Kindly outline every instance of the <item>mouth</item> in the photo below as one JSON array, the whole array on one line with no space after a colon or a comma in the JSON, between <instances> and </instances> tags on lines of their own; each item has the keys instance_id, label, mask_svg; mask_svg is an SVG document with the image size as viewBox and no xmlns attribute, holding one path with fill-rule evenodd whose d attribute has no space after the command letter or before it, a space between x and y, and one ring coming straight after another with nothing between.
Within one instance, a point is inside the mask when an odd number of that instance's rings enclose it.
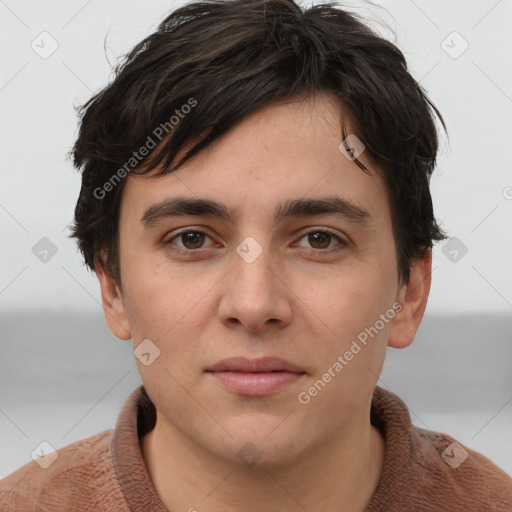
<instances>
[{"instance_id":1,"label":"mouth","mask_svg":"<svg viewBox=\"0 0 512 512\"><path fill-rule=\"evenodd\" d=\"M206 369L205 372L226 389L236 394L250 396L261 396L275 393L288 386L302 379L308 373L296 365L279 358L267 357L256 359L249 359L240 357L225 359Z\"/></svg>"},{"instance_id":2,"label":"mouth","mask_svg":"<svg viewBox=\"0 0 512 512\"><path fill-rule=\"evenodd\" d=\"M290 362L280 358L274 357L264 357L255 359L251 359L243 357L232 357L220 361L212 366L206 368L206 371L211 372L220 372L227 371L253 373L263 373L283 371L294 373L306 373L302 368Z\"/></svg>"}]
</instances>

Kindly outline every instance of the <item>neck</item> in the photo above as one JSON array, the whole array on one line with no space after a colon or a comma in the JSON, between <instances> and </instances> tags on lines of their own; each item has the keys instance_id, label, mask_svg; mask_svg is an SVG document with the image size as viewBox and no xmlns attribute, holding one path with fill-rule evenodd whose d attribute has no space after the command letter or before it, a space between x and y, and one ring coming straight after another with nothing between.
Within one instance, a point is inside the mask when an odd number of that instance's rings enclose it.
<instances>
[{"instance_id":1,"label":"neck","mask_svg":"<svg viewBox=\"0 0 512 512\"><path fill-rule=\"evenodd\" d=\"M323 445L311 447L297 458L279 467L260 467L256 464L250 467L228 460L220 459L193 442L158 415L155 427L141 441L141 449L151 478L160 499L168 510L211 512L222 510L229 512L244 510L255 512L274 510L293 512L335 510L339 512L351 512L364 511L377 487L384 461L385 443L381 434L369 421L369 407L344 430L331 439L325 440Z\"/></svg>"}]
</instances>

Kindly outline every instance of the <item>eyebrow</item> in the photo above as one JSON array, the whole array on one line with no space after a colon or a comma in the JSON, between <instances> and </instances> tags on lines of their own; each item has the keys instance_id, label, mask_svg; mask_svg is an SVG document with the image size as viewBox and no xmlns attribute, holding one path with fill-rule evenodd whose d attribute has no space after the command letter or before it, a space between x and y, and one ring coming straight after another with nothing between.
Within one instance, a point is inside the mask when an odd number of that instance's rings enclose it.
<instances>
[{"instance_id":1,"label":"eyebrow","mask_svg":"<svg viewBox=\"0 0 512 512\"><path fill-rule=\"evenodd\" d=\"M278 205L274 211L274 221L278 222L286 218L304 216L334 215L350 222L363 226L371 224L372 217L368 210L346 199L336 196L329 196L320 198L308 199L300 198L287 201ZM176 197L166 199L147 208L140 220L143 225L148 228L152 226L162 219L184 216L216 217L228 221L235 221L239 216L237 210L211 199L203 198Z\"/></svg>"}]
</instances>

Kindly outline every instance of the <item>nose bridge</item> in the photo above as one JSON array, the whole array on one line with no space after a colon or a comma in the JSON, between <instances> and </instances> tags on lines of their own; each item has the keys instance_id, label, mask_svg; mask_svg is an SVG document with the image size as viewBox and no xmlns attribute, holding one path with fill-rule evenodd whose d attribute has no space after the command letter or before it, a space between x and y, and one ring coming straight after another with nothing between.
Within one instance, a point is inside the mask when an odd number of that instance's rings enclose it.
<instances>
[{"instance_id":1,"label":"nose bridge","mask_svg":"<svg viewBox=\"0 0 512 512\"><path fill-rule=\"evenodd\" d=\"M232 268L228 275L228 285L224 291L219 311L223 320L232 322L236 320L251 330L256 330L264 325L269 320L286 323L290 321L291 311L286 289L280 281L270 250L267 244L265 247L252 237L247 237L236 247L232 262Z\"/></svg>"},{"instance_id":2,"label":"nose bridge","mask_svg":"<svg viewBox=\"0 0 512 512\"><path fill-rule=\"evenodd\" d=\"M268 269L272 265L270 249L267 246L263 247L254 237L247 237L236 247L236 254L233 259L232 291L236 293L239 301L249 301L255 307L262 306L270 301L276 284L272 282L275 275Z\"/></svg>"}]
</instances>

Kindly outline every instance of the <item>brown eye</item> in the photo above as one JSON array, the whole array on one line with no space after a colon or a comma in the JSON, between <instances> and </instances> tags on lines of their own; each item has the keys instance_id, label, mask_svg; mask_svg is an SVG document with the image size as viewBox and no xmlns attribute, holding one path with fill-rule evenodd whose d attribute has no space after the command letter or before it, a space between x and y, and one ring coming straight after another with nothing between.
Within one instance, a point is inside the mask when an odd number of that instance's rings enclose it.
<instances>
[{"instance_id":1,"label":"brown eye","mask_svg":"<svg viewBox=\"0 0 512 512\"><path fill-rule=\"evenodd\" d=\"M201 247L204 243L205 236L204 233L191 231L189 232L185 232L180 235L182 242L185 248L190 249L196 249Z\"/></svg>"},{"instance_id":2,"label":"brown eye","mask_svg":"<svg viewBox=\"0 0 512 512\"><path fill-rule=\"evenodd\" d=\"M343 238L336 234L326 230L320 229L316 229L305 233L303 235L300 239L297 245L304 248L309 248L311 252L315 252L318 254L325 254L344 249L347 245L347 243Z\"/></svg>"},{"instance_id":3,"label":"brown eye","mask_svg":"<svg viewBox=\"0 0 512 512\"><path fill-rule=\"evenodd\" d=\"M178 233L167 241L166 244L171 246L175 246L183 251L191 251L203 248L208 238L211 241L211 237L200 231L188 230Z\"/></svg>"},{"instance_id":4,"label":"brown eye","mask_svg":"<svg viewBox=\"0 0 512 512\"><path fill-rule=\"evenodd\" d=\"M308 234L308 241L314 249L324 249L328 248L332 238L331 234L324 232L319 231Z\"/></svg>"}]
</instances>

